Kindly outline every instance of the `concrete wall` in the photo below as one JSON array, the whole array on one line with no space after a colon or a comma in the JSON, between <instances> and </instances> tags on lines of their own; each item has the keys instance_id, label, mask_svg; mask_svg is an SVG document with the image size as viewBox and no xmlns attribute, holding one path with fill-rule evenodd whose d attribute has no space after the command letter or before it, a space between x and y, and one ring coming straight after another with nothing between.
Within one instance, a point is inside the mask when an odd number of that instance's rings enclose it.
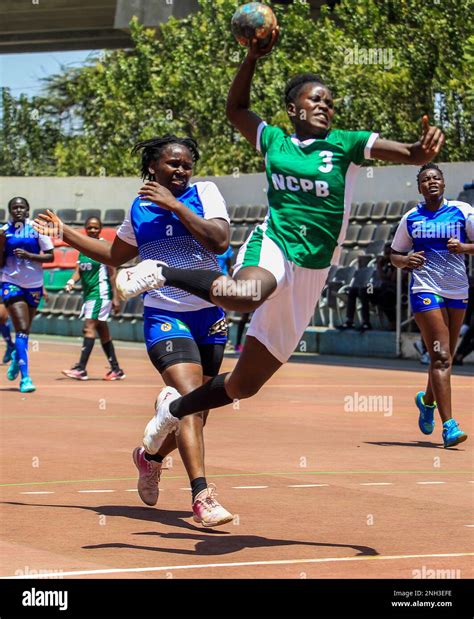
<instances>
[{"instance_id":1,"label":"concrete wall","mask_svg":"<svg viewBox=\"0 0 474 619\"><path fill-rule=\"evenodd\" d=\"M26 197L30 201L31 209L47 207L54 209L63 208L99 208L103 210L111 208L128 208L141 184L140 178L98 177L0 177L0 208L5 208L9 199L18 195ZM355 188L353 200L360 202L367 200L416 200L419 196L416 185L417 166L389 166L387 167L362 168L359 173ZM218 186L229 204L266 204L266 179L264 173L238 176L204 177L196 180L213 180ZM474 167L473 162L441 164L447 185L446 195L454 199L462 189L463 184L472 180Z\"/></svg>"}]
</instances>

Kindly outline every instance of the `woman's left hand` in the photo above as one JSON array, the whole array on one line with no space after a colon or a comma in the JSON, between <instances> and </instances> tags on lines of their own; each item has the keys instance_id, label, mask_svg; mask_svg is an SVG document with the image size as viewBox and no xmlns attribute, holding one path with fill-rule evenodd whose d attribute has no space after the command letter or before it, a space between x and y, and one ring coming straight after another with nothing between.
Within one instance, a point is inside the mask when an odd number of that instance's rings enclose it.
<instances>
[{"instance_id":1,"label":"woman's left hand","mask_svg":"<svg viewBox=\"0 0 474 619\"><path fill-rule=\"evenodd\" d=\"M118 314L120 310L120 301L118 297L114 297L112 300L112 309L114 314Z\"/></svg>"},{"instance_id":2,"label":"woman's left hand","mask_svg":"<svg viewBox=\"0 0 474 619\"><path fill-rule=\"evenodd\" d=\"M148 181L138 192L141 196L153 202L161 207L171 211L175 210L176 204L179 204L175 197L167 188L155 181Z\"/></svg>"},{"instance_id":3,"label":"woman's left hand","mask_svg":"<svg viewBox=\"0 0 474 619\"><path fill-rule=\"evenodd\" d=\"M19 248L17 248L13 250L14 255L18 258L23 259L28 259L30 256L29 252L26 251L26 250Z\"/></svg>"},{"instance_id":4,"label":"woman's left hand","mask_svg":"<svg viewBox=\"0 0 474 619\"><path fill-rule=\"evenodd\" d=\"M457 254L464 253L465 249L464 248L464 244L460 242L460 240L456 238L453 237L448 240L447 245L448 251L453 254Z\"/></svg>"}]
</instances>

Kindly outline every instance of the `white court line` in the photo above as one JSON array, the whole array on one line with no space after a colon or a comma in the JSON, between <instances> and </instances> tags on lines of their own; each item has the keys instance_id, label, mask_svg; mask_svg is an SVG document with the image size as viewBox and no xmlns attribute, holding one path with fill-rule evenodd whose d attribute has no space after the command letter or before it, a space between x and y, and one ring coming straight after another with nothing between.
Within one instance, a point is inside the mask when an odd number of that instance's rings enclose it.
<instances>
[{"instance_id":1,"label":"white court line","mask_svg":"<svg viewBox=\"0 0 474 619\"><path fill-rule=\"evenodd\" d=\"M290 485L287 487L298 488L317 487L326 487L330 485L328 484L301 484L297 485Z\"/></svg>"},{"instance_id":2,"label":"white court line","mask_svg":"<svg viewBox=\"0 0 474 619\"><path fill-rule=\"evenodd\" d=\"M180 490L186 491L190 491L193 489L189 488L180 488Z\"/></svg>"},{"instance_id":3,"label":"white court line","mask_svg":"<svg viewBox=\"0 0 474 619\"><path fill-rule=\"evenodd\" d=\"M188 565L174 565L157 567L135 568L123 568L79 571L61 572L61 577L101 574L108 574L131 573L149 572L172 571L194 569L235 567L272 565L309 564L336 562L345 562L375 560L399 560L427 558L438 558L461 557L474 556L474 553L451 553L447 554L430 554L408 555L380 556L332 557L316 559L302 559L244 562L200 564ZM36 576L21 575L23 576L2 576L0 579L22 579L39 578Z\"/></svg>"},{"instance_id":4,"label":"white court line","mask_svg":"<svg viewBox=\"0 0 474 619\"><path fill-rule=\"evenodd\" d=\"M134 489L127 489L124 491L131 492L138 492L138 489L136 488L132 488ZM161 488L160 491L162 491Z\"/></svg>"},{"instance_id":5,"label":"white court line","mask_svg":"<svg viewBox=\"0 0 474 619\"><path fill-rule=\"evenodd\" d=\"M447 482L443 481L420 481L415 483L422 485L429 485L440 484L444 484Z\"/></svg>"},{"instance_id":6,"label":"white court line","mask_svg":"<svg viewBox=\"0 0 474 619\"><path fill-rule=\"evenodd\" d=\"M76 491L79 493L110 493L115 492L115 490L111 490L107 489L108 490L82 490Z\"/></svg>"},{"instance_id":7,"label":"white court line","mask_svg":"<svg viewBox=\"0 0 474 619\"><path fill-rule=\"evenodd\" d=\"M366 483L361 483L358 485L369 486L382 486L393 485L393 483L389 482L370 482Z\"/></svg>"},{"instance_id":8,"label":"white court line","mask_svg":"<svg viewBox=\"0 0 474 619\"><path fill-rule=\"evenodd\" d=\"M231 487L234 489L264 489L269 487L267 486L239 486L235 487Z\"/></svg>"},{"instance_id":9,"label":"white court line","mask_svg":"<svg viewBox=\"0 0 474 619\"><path fill-rule=\"evenodd\" d=\"M474 527L474 524L466 524L468 525L463 525L466 527Z\"/></svg>"},{"instance_id":10,"label":"white court line","mask_svg":"<svg viewBox=\"0 0 474 619\"><path fill-rule=\"evenodd\" d=\"M22 492L19 494L34 495L38 495L51 494L55 493L52 491L32 491L28 492Z\"/></svg>"}]
</instances>

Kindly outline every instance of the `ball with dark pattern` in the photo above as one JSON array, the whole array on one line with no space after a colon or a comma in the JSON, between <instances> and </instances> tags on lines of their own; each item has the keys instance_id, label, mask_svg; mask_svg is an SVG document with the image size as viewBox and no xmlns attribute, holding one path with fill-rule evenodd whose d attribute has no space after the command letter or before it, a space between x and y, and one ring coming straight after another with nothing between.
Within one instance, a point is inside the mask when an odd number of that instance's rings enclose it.
<instances>
[{"instance_id":1,"label":"ball with dark pattern","mask_svg":"<svg viewBox=\"0 0 474 619\"><path fill-rule=\"evenodd\" d=\"M248 47L253 38L259 39L259 46L265 47L270 41L273 29L277 26L276 16L270 6L257 2L251 2L239 7L232 17L231 26L232 32L237 41L242 45Z\"/></svg>"}]
</instances>

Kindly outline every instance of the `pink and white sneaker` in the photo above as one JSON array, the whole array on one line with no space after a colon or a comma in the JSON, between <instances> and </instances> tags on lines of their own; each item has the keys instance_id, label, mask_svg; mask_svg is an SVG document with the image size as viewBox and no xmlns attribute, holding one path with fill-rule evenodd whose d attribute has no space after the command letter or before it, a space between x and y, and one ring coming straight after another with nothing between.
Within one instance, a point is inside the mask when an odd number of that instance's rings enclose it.
<instances>
[{"instance_id":1,"label":"pink and white sneaker","mask_svg":"<svg viewBox=\"0 0 474 619\"><path fill-rule=\"evenodd\" d=\"M233 520L233 515L229 512L221 505L216 501L215 496L216 488L214 484L209 484L209 486L198 494L192 506L193 514L193 520L205 527L213 527L225 524Z\"/></svg>"},{"instance_id":2,"label":"pink and white sneaker","mask_svg":"<svg viewBox=\"0 0 474 619\"><path fill-rule=\"evenodd\" d=\"M77 380L81 380L83 381L88 380L88 375L86 370L82 370L76 367L74 367L68 370L62 370L62 374L70 378Z\"/></svg>"},{"instance_id":3,"label":"pink and white sneaker","mask_svg":"<svg viewBox=\"0 0 474 619\"><path fill-rule=\"evenodd\" d=\"M140 497L145 504L149 506L153 506L157 504L159 493L159 483L161 475L162 464L154 461L148 461L145 457L145 450L141 447L136 447L133 452L133 460L139 472L139 477L137 483L137 489Z\"/></svg>"}]
</instances>

